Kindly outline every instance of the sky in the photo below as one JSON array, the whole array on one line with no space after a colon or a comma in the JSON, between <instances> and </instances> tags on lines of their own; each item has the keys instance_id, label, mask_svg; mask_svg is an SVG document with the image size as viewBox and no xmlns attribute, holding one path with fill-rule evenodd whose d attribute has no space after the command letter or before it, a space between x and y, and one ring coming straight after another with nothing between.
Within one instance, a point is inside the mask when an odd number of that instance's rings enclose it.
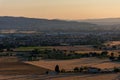
<instances>
[{"instance_id":1,"label":"sky","mask_svg":"<svg viewBox=\"0 0 120 80\"><path fill-rule=\"evenodd\" d=\"M56 19L70 19L70 20L85 19L108 18L120 17L120 0L0 0L0 16L20 16L24 17L39 18Z\"/></svg>"}]
</instances>

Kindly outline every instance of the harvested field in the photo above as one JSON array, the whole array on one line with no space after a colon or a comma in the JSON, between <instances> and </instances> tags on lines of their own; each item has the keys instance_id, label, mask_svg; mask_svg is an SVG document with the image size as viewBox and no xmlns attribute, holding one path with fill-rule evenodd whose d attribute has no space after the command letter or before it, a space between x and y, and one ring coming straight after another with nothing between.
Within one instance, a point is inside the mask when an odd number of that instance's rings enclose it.
<instances>
[{"instance_id":1,"label":"harvested field","mask_svg":"<svg viewBox=\"0 0 120 80\"><path fill-rule=\"evenodd\" d=\"M46 70L47 71L49 70L41 67L37 67L29 64L18 62L14 62L16 63L0 63L0 75L18 75L16 74L21 75L23 75L34 74L32 75L37 74L45 74Z\"/></svg>"},{"instance_id":2,"label":"harvested field","mask_svg":"<svg viewBox=\"0 0 120 80\"><path fill-rule=\"evenodd\" d=\"M120 80L119 76L120 74L90 74L88 75L79 75L69 76L56 78L50 79L53 80Z\"/></svg>"},{"instance_id":3,"label":"harvested field","mask_svg":"<svg viewBox=\"0 0 120 80\"><path fill-rule=\"evenodd\" d=\"M0 61L0 75L18 75L16 74L22 75L27 74L25 75L32 74L43 74L47 71L49 70L41 67L39 67L25 63L17 61L17 59L13 57L4 57L6 58L1 58Z\"/></svg>"},{"instance_id":4,"label":"harvested field","mask_svg":"<svg viewBox=\"0 0 120 80\"><path fill-rule=\"evenodd\" d=\"M53 70L54 70L55 65L59 64L57 65L59 65L61 69L72 70L74 69L72 68L84 66L89 66L96 67L104 69L105 68L109 68L120 67L120 62L110 62L109 59L105 59L93 58L82 58L80 59L66 60L44 60L29 62L25 62L27 63L38 66Z\"/></svg>"},{"instance_id":5,"label":"harvested field","mask_svg":"<svg viewBox=\"0 0 120 80\"><path fill-rule=\"evenodd\" d=\"M5 75L0 75L0 80L120 80L120 74L119 73L117 74L114 73L110 74L88 74L84 75L86 74L82 74L76 73L78 74L66 74L52 75L11 75L13 76Z\"/></svg>"}]
</instances>

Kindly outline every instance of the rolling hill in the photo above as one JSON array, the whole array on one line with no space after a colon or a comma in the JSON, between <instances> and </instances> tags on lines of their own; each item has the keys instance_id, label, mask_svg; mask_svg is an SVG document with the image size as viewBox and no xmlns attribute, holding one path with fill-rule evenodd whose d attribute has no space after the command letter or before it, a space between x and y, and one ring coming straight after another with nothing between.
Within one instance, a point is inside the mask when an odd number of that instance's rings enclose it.
<instances>
[{"instance_id":1,"label":"rolling hill","mask_svg":"<svg viewBox=\"0 0 120 80\"><path fill-rule=\"evenodd\" d=\"M48 31L46 32L51 31L49 32L58 31L71 31L69 32L74 31L72 32L77 31L92 31L96 30L96 27L97 25L89 23L83 22L70 21L60 20L56 20L40 19L33 18L17 17L0 17L0 30L12 30L29 31L27 30L32 31L39 31L41 32Z\"/></svg>"},{"instance_id":2,"label":"rolling hill","mask_svg":"<svg viewBox=\"0 0 120 80\"><path fill-rule=\"evenodd\" d=\"M99 19L89 19L83 20L79 20L80 23L81 21L90 23L100 25L116 25L120 24L120 18L103 18Z\"/></svg>"},{"instance_id":3,"label":"rolling hill","mask_svg":"<svg viewBox=\"0 0 120 80\"><path fill-rule=\"evenodd\" d=\"M88 31L120 31L120 26L119 21L120 21L119 17L117 20L117 18L115 19L109 18L111 19L96 19L90 20L74 21L61 20L55 19L51 20L47 19L29 18L23 17L13 17L5 16L1 16L0 19L0 31L5 32L5 30L6 30L10 31L9 30L14 32L15 31L28 31L43 32L73 32ZM105 25L106 24L108 25Z\"/></svg>"}]
</instances>

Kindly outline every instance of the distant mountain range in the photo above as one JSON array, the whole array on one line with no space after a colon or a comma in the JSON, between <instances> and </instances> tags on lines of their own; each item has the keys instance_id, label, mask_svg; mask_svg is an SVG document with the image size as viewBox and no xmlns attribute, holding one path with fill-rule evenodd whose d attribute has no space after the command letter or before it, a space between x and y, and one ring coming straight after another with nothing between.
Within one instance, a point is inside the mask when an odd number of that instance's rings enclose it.
<instances>
[{"instance_id":1,"label":"distant mountain range","mask_svg":"<svg viewBox=\"0 0 120 80\"><path fill-rule=\"evenodd\" d=\"M120 18L104 18L100 19L90 19L82 20L78 20L80 23L81 21L90 23L100 25L116 25L120 24Z\"/></svg>"},{"instance_id":2,"label":"distant mountain range","mask_svg":"<svg viewBox=\"0 0 120 80\"><path fill-rule=\"evenodd\" d=\"M30 31L45 32L72 32L87 31L120 31L120 25L117 23L113 25L107 26L109 25L102 25L102 23L98 25L96 22L102 21L106 23L105 21L107 21L109 22L112 21L112 19L109 21L109 19L107 20L108 19L104 20L91 20L77 21L73 21L59 20L55 19L57 20L53 19L55 20L41 19L32 18L18 17L0 17L0 31L3 30L1 31L8 30L24 31ZM119 22L120 20L120 19L116 20L118 19L114 19Z\"/></svg>"}]
</instances>

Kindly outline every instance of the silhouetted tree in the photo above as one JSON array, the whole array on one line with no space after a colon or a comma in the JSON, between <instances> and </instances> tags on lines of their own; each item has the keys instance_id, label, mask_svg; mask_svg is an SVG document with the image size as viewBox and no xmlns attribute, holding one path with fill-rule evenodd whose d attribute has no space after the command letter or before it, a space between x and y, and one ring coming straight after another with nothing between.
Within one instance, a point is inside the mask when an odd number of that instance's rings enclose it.
<instances>
[{"instance_id":1,"label":"silhouetted tree","mask_svg":"<svg viewBox=\"0 0 120 80\"><path fill-rule=\"evenodd\" d=\"M55 68L55 72L59 73L60 72L59 65L56 65Z\"/></svg>"}]
</instances>

